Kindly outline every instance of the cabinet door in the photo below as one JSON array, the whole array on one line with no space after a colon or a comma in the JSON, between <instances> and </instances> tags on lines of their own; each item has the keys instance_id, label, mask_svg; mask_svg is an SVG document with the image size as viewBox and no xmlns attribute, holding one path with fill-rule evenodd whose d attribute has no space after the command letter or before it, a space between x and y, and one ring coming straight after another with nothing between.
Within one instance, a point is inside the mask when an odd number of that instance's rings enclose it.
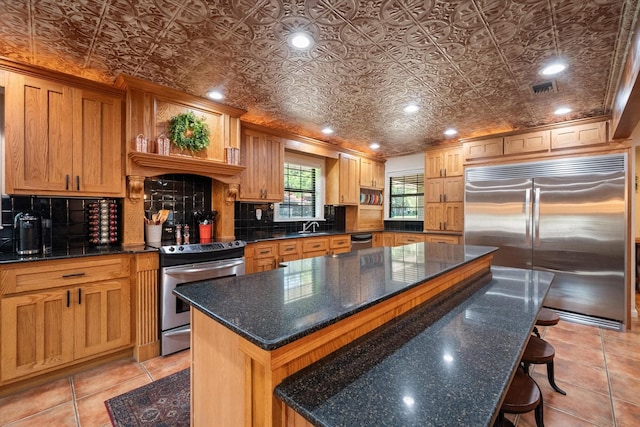
<instances>
[{"instance_id":1,"label":"cabinet door","mask_svg":"<svg viewBox=\"0 0 640 427\"><path fill-rule=\"evenodd\" d=\"M75 358L77 359L125 346L130 344L130 286L127 278L96 283L74 288L72 297L75 301Z\"/></svg>"},{"instance_id":2,"label":"cabinet door","mask_svg":"<svg viewBox=\"0 0 640 427\"><path fill-rule=\"evenodd\" d=\"M443 201L448 202L462 202L464 199L464 179L461 175L457 177L445 178L443 182Z\"/></svg>"},{"instance_id":3,"label":"cabinet door","mask_svg":"<svg viewBox=\"0 0 640 427\"><path fill-rule=\"evenodd\" d=\"M73 118L73 163L72 190L86 193L124 195L122 165L122 151L123 147L121 125L122 103L120 99L84 90L74 89Z\"/></svg>"},{"instance_id":4,"label":"cabinet door","mask_svg":"<svg viewBox=\"0 0 640 427\"><path fill-rule=\"evenodd\" d=\"M361 158L360 161L360 178L359 182L361 187L373 187L373 161L369 159Z\"/></svg>"},{"instance_id":5,"label":"cabinet door","mask_svg":"<svg viewBox=\"0 0 640 427\"><path fill-rule=\"evenodd\" d=\"M359 203L359 163L358 158L341 153L339 161L340 163L340 181L339 185L340 189L340 195L341 203L356 205Z\"/></svg>"},{"instance_id":6,"label":"cabinet door","mask_svg":"<svg viewBox=\"0 0 640 427\"><path fill-rule=\"evenodd\" d=\"M73 125L72 114L72 88L60 84L10 72L6 89L6 157L7 173L6 191L10 193L34 190L63 193L70 189L72 176L72 140Z\"/></svg>"},{"instance_id":7,"label":"cabinet door","mask_svg":"<svg viewBox=\"0 0 640 427\"><path fill-rule=\"evenodd\" d=\"M385 165L383 162L373 161L373 187L377 189L384 189L385 183Z\"/></svg>"},{"instance_id":8,"label":"cabinet door","mask_svg":"<svg viewBox=\"0 0 640 427\"><path fill-rule=\"evenodd\" d=\"M391 247L395 246L395 234L386 232L382 234L382 246L387 247Z\"/></svg>"},{"instance_id":9,"label":"cabinet door","mask_svg":"<svg viewBox=\"0 0 640 427\"><path fill-rule=\"evenodd\" d=\"M426 203L425 214L425 229L431 231L440 231L444 229L444 203Z\"/></svg>"},{"instance_id":10,"label":"cabinet door","mask_svg":"<svg viewBox=\"0 0 640 427\"><path fill-rule=\"evenodd\" d=\"M444 186L445 178L426 178L426 193L425 201L429 203L437 203L443 201L443 196L445 191Z\"/></svg>"},{"instance_id":11,"label":"cabinet door","mask_svg":"<svg viewBox=\"0 0 640 427\"><path fill-rule=\"evenodd\" d=\"M587 146L597 144L602 144L607 142L606 122L601 122L578 125L557 129L551 130L551 150L557 149Z\"/></svg>"},{"instance_id":12,"label":"cabinet door","mask_svg":"<svg viewBox=\"0 0 640 427\"><path fill-rule=\"evenodd\" d=\"M482 159L500 156L503 154L504 150L503 138L501 137L484 140L465 142L463 145L463 150L464 160L473 160Z\"/></svg>"},{"instance_id":13,"label":"cabinet door","mask_svg":"<svg viewBox=\"0 0 640 427\"><path fill-rule=\"evenodd\" d=\"M444 230L451 231L463 231L463 203L446 203L444 207Z\"/></svg>"},{"instance_id":14,"label":"cabinet door","mask_svg":"<svg viewBox=\"0 0 640 427\"><path fill-rule=\"evenodd\" d=\"M551 134L550 131L539 131L537 132L533 132L522 134L508 136L504 137L504 155L527 153L538 152L544 152L549 151Z\"/></svg>"},{"instance_id":15,"label":"cabinet door","mask_svg":"<svg viewBox=\"0 0 640 427\"><path fill-rule=\"evenodd\" d=\"M2 361L0 369L0 379L3 381L49 369L73 361L73 349L74 338L73 319L73 309L69 290L58 290L60 289L24 295L5 297L1 300L1 349Z\"/></svg>"},{"instance_id":16,"label":"cabinet door","mask_svg":"<svg viewBox=\"0 0 640 427\"><path fill-rule=\"evenodd\" d=\"M241 180L239 195L239 200L276 201L282 201L284 196L284 146L278 138L250 130L243 130L241 153L241 164L247 167L240 176Z\"/></svg>"},{"instance_id":17,"label":"cabinet door","mask_svg":"<svg viewBox=\"0 0 640 427\"><path fill-rule=\"evenodd\" d=\"M444 172L443 176L447 177L454 176L463 176L463 170L462 149L460 148L453 149L447 150L443 152L443 160Z\"/></svg>"},{"instance_id":18,"label":"cabinet door","mask_svg":"<svg viewBox=\"0 0 640 427\"><path fill-rule=\"evenodd\" d=\"M452 235L436 234L426 235L425 241L431 243L455 244L459 244L460 240L459 236Z\"/></svg>"},{"instance_id":19,"label":"cabinet door","mask_svg":"<svg viewBox=\"0 0 640 427\"><path fill-rule=\"evenodd\" d=\"M395 246L417 243L425 242L425 238L423 234L401 233L396 233L395 242Z\"/></svg>"},{"instance_id":20,"label":"cabinet door","mask_svg":"<svg viewBox=\"0 0 640 427\"><path fill-rule=\"evenodd\" d=\"M279 243L279 247L278 254L279 252L281 262L296 260L301 258L301 244L300 239L290 239Z\"/></svg>"},{"instance_id":21,"label":"cabinet door","mask_svg":"<svg viewBox=\"0 0 640 427\"><path fill-rule=\"evenodd\" d=\"M425 165L426 169L426 178L437 178L443 176L444 164L444 160L441 152L439 151L431 152L433 151L427 151L425 155L426 157L426 161Z\"/></svg>"},{"instance_id":22,"label":"cabinet door","mask_svg":"<svg viewBox=\"0 0 640 427\"><path fill-rule=\"evenodd\" d=\"M260 164L263 172L260 179L264 181L264 195L263 200L276 202L280 202L284 200L284 145L280 139L266 135L264 145L261 151L260 160Z\"/></svg>"}]
</instances>

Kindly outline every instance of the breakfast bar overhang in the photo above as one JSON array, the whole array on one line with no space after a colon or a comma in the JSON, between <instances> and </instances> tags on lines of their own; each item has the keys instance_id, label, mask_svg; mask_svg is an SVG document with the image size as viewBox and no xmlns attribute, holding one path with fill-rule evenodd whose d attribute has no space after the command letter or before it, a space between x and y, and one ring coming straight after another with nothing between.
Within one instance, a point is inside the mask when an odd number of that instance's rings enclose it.
<instances>
[{"instance_id":1,"label":"breakfast bar overhang","mask_svg":"<svg viewBox=\"0 0 640 427\"><path fill-rule=\"evenodd\" d=\"M493 368L488 388L489 400L480 402L480 418L489 423L494 419L553 277L547 273L509 269L500 271L499 277L493 278L491 263L493 247L419 243L396 247L383 247L289 262L280 269L251 275L201 282L177 288L175 293L192 306L191 315L191 419L192 425L278 426L283 425L342 425L339 417L326 421L307 406L310 391L298 389L311 376L335 371L336 358L345 357L349 360L376 360L369 368L393 360L398 351L409 348L419 349L419 342L426 339L437 345L442 338L438 323L452 316L457 319L452 327L459 345L451 350L454 359L471 361L481 347L493 349L484 364ZM343 405L357 404L349 410L348 425L358 425L358 416L368 417L369 405L345 400L338 403L339 411L321 407L340 391L350 387L348 374L323 379L341 385L324 395L313 392L313 406L332 413L345 411ZM464 410L465 396L477 395L472 389L457 398L438 393L439 388L447 386L446 378L434 388L425 383L429 398L446 402L451 412L455 406ZM405 375L435 376L441 369L426 350L423 365L406 365ZM486 380L487 370L467 363L458 366L468 378L468 387ZM370 346L378 338L391 345ZM429 419L417 419L417 425L429 425ZM354 385L350 392L377 392L363 390ZM357 347L374 349L369 352L358 352ZM486 342L482 346L476 346L478 338ZM374 375L365 370L358 375ZM377 410L390 410L379 404Z\"/></svg>"}]
</instances>

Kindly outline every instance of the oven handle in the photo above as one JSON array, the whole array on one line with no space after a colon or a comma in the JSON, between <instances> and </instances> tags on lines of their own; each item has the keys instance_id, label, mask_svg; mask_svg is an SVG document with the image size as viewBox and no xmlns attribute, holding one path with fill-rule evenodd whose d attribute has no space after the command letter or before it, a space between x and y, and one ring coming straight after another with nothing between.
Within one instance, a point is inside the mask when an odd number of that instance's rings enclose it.
<instances>
[{"instance_id":1,"label":"oven handle","mask_svg":"<svg viewBox=\"0 0 640 427\"><path fill-rule=\"evenodd\" d=\"M192 274L206 272L234 267L245 264L245 259L240 259L235 261L222 263L214 266L208 265L204 267L198 268L192 268L184 267L174 268L170 271L167 272L169 275L177 273L184 274Z\"/></svg>"},{"instance_id":2,"label":"oven handle","mask_svg":"<svg viewBox=\"0 0 640 427\"><path fill-rule=\"evenodd\" d=\"M177 331L169 332L164 332L163 335L164 336L166 337L177 336L188 334L191 332L190 326L189 328L181 329Z\"/></svg>"}]
</instances>

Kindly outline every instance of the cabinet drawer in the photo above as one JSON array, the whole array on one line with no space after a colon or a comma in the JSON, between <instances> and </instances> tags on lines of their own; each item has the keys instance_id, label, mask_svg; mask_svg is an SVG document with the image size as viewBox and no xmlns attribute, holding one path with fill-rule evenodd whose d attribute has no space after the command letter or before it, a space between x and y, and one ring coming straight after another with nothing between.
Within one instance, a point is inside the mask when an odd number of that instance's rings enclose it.
<instances>
[{"instance_id":1,"label":"cabinet drawer","mask_svg":"<svg viewBox=\"0 0 640 427\"><path fill-rule=\"evenodd\" d=\"M298 254L298 256L300 252L301 244L299 240L291 240L279 243L279 256L288 256Z\"/></svg>"},{"instance_id":2,"label":"cabinet drawer","mask_svg":"<svg viewBox=\"0 0 640 427\"><path fill-rule=\"evenodd\" d=\"M305 253L309 252L326 251L328 250L328 241L326 238L312 239L304 239L303 244L303 252Z\"/></svg>"},{"instance_id":3,"label":"cabinet drawer","mask_svg":"<svg viewBox=\"0 0 640 427\"><path fill-rule=\"evenodd\" d=\"M348 248L350 247L351 243L351 241L350 236L335 236L330 238L329 242L329 246L331 249Z\"/></svg>"},{"instance_id":4,"label":"cabinet drawer","mask_svg":"<svg viewBox=\"0 0 640 427\"><path fill-rule=\"evenodd\" d=\"M74 285L124 277L128 277L130 273L130 257L126 255L119 255L115 256L97 256L80 259L74 258L52 261L40 261L32 263L18 263L4 268L0 276L2 281L2 294L11 294L56 287Z\"/></svg>"},{"instance_id":5,"label":"cabinet drawer","mask_svg":"<svg viewBox=\"0 0 640 427\"><path fill-rule=\"evenodd\" d=\"M263 244L259 245L254 245L254 258L257 259L277 256L277 248L276 244L270 244L266 245Z\"/></svg>"},{"instance_id":6,"label":"cabinet drawer","mask_svg":"<svg viewBox=\"0 0 640 427\"><path fill-rule=\"evenodd\" d=\"M424 242L425 238L423 234L411 234L400 233L396 234L395 244L397 245L401 245L417 243Z\"/></svg>"}]
</instances>

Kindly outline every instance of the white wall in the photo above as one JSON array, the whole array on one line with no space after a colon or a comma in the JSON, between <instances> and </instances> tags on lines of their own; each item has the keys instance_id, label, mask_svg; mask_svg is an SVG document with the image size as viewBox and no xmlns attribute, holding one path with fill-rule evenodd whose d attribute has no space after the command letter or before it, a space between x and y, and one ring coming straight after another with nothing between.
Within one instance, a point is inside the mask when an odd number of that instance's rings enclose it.
<instances>
[{"instance_id":1,"label":"white wall","mask_svg":"<svg viewBox=\"0 0 640 427\"><path fill-rule=\"evenodd\" d=\"M388 158L385 164L385 176L384 199L384 219L389 220L389 208L388 204L389 196L389 187L388 183L391 176L406 175L421 173L423 173L425 168L425 153L417 153L415 154Z\"/></svg>"}]
</instances>

